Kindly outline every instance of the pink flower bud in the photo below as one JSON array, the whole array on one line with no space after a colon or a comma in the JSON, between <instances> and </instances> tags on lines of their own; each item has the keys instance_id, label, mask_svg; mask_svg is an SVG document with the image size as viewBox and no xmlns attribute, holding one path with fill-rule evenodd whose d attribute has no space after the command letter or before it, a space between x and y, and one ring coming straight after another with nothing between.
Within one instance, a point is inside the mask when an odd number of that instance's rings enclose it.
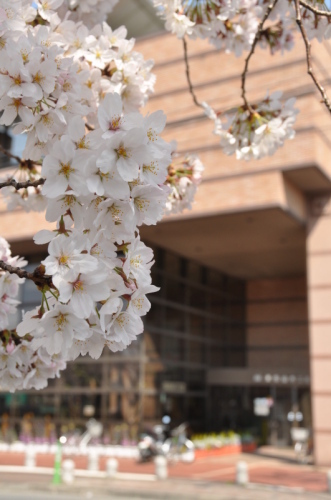
<instances>
[{"instance_id":1,"label":"pink flower bud","mask_svg":"<svg viewBox=\"0 0 331 500\"><path fill-rule=\"evenodd\" d=\"M11 339L10 339L6 347L6 350L8 354L10 354L14 351L15 347L14 341L13 343Z\"/></svg>"}]
</instances>

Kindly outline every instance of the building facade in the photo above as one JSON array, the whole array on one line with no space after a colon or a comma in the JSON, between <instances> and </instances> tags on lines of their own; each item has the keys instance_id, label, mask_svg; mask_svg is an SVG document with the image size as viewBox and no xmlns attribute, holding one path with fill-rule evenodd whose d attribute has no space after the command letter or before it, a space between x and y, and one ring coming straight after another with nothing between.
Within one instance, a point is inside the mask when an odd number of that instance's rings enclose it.
<instances>
[{"instance_id":1,"label":"building facade","mask_svg":"<svg viewBox=\"0 0 331 500\"><path fill-rule=\"evenodd\" d=\"M248 97L253 101L263 97L267 91L284 90L284 97L296 96L300 112L296 126L296 136L272 157L246 163L224 155L212 133L213 125L194 104L187 88L181 42L174 37L164 34L138 41L137 48L146 57L155 59L156 91L145 111L164 110L169 118L164 138L168 140L176 139L180 153L193 152L199 155L206 168L192 211L166 218L158 226L142 228L142 239L155 250L154 283L162 289L151 297L152 309L145 320L145 332L138 341L121 354L105 353L98 362L84 357L71 364L61 379L53 381L46 390L10 397L4 393L0 397L0 413L8 413L17 426L22 415L31 412L40 418L50 415L57 425L83 425L92 406L96 418L101 419L114 439L121 422L126 422L128 437L134 437L141 428L160 419L163 413L171 413L174 422L189 421L194 430L249 430L258 436L261 442L283 445L291 443L289 413L302 414L303 421L297 423L312 429L316 464L331 464L331 200L331 178L329 129L331 123L306 72L305 49L297 47L283 58L271 56L260 50L253 59L248 77ZM240 75L244 61L216 51L203 41L189 42L190 67L192 78L199 100L205 100L216 109L228 109L240 103ZM8 213L1 204L1 233L12 245L13 252L37 261L44 249L35 250L31 237L45 225L42 214ZM316 71L325 83L329 82L330 67L326 65L329 46L326 41L315 53ZM22 299L25 309L37 299L27 283ZM256 408L258 398L270 401L269 415L262 416Z\"/></svg>"}]
</instances>

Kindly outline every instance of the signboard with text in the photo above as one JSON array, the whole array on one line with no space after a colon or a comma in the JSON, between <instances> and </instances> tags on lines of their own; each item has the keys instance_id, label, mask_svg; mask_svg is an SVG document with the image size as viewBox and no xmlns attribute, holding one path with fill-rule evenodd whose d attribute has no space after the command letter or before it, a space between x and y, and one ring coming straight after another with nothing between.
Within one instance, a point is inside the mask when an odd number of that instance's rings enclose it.
<instances>
[{"instance_id":1,"label":"signboard with text","mask_svg":"<svg viewBox=\"0 0 331 500\"><path fill-rule=\"evenodd\" d=\"M268 397L269 398L255 398L254 401L254 414L257 416L269 416L270 412L270 408L272 407L274 402L272 398Z\"/></svg>"}]
</instances>

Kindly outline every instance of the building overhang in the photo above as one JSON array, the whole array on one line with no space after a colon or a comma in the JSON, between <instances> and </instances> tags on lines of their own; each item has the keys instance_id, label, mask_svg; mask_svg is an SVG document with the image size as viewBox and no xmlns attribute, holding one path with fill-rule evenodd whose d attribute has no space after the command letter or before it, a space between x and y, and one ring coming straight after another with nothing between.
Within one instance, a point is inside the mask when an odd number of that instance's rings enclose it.
<instances>
[{"instance_id":1,"label":"building overhang","mask_svg":"<svg viewBox=\"0 0 331 500\"><path fill-rule=\"evenodd\" d=\"M308 165L300 167L290 168L283 170L283 173L285 180L288 180L305 194L312 194L317 192L326 191L331 191L331 179L328 174L328 173L317 165Z\"/></svg>"},{"instance_id":2,"label":"building overhang","mask_svg":"<svg viewBox=\"0 0 331 500\"><path fill-rule=\"evenodd\" d=\"M244 279L265 278L304 274L306 265L305 252L305 224L282 206L270 205L237 211L218 214L205 214L199 217L188 217L184 219L166 219L156 226L146 226L141 228L142 239L152 245L163 247L202 264L219 270L233 276Z\"/></svg>"}]
</instances>

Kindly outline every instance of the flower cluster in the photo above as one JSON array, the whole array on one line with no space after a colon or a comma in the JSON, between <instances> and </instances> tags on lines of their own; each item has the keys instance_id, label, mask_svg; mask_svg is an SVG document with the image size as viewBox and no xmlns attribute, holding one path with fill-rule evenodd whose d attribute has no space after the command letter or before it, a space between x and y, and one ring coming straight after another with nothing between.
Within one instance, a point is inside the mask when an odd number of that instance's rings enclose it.
<instances>
[{"instance_id":1,"label":"flower cluster","mask_svg":"<svg viewBox=\"0 0 331 500\"><path fill-rule=\"evenodd\" d=\"M47 386L49 379L61 376L59 372L66 368L66 361L62 354L53 355L49 355L44 347L37 349L32 345L31 339L27 335L24 339L19 338L14 331L5 330L0 333L0 373L1 389L13 392L17 390L37 389L41 389Z\"/></svg>"},{"instance_id":2,"label":"flower cluster","mask_svg":"<svg viewBox=\"0 0 331 500\"><path fill-rule=\"evenodd\" d=\"M0 379L1 389L13 392L18 389L42 388L47 385L47 380L59 375L59 371L64 369L66 365L62 355L51 356L47 352L44 347L36 348L32 345L31 338L27 336L20 338L15 331L9 328L10 315L15 313L19 302L16 298L18 294L19 285L24 282L24 278L20 278L16 275L0 270ZM8 265L21 268L26 265L26 261L18 257L12 257L9 245L4 239L0 237L0 260Z\"/></svg>"},{"instance_id":3,"label":"flower cluster","mask_svg":"<svg viewBox=\"0 0 331 500\"><path fill-rule=\"evenodd\" d=\"M82 21L87 27L92 27L98 23L105 21L108 14L110 14L114 7L118 2L118 0L64 0L61 8L59 13L63 16L68 15L68 9L70 12L70 18L76 21Z\"/></svg>"},{"instance_id":4,"label":"flower cluster","mask_svg":"<svg viewBox=\"0 0 331 500\"><path fill-rule=\"evenodd\" d=\"M198 185L200 184L204 167L197 155L186 155L183 160L173 160L168 169L168 176L165 183L171 188L166 207L166 214L174 214L179 213L186 209L191 209L192 205Z\"/></svg>"},{"instance_id":5,"label":"flower cluster","mask_svg":"<svg viewBox=\"0 0 331 500\"><path fill-rule=\"evenodd\" d=\"M176 34L180 38L187 36L193 39L197 37L208 39L215 47L239 56L255 48L256 43L262 48L269 48L272 53L291 50L294 45L294 35L297 28L295 2L288 0L279 0L271 4L266 0L204 0L200 1L178 0L154 0L158 13L166 19L166 28ZM225 120L221 120L207 103L203 103L207 116L215 121L215 133L221 137L220 144L226 154L236 153L238 159L256 159L273 154L278 147L283 145L285 140L294 136L293 126L297 112L293 107L294 98L282 104L279 99L281 94L276 92L256 105L249 105L245 95L245 77L247 70L247 65L242 78L242 92L245 104L228 113L224 113ZM331 37L331 18L316 13L299 4L300 14L305 40L316 38L320 41ZM323 0L315 0L308 3L320 13L328 9Z\"/></svg>"},{"instance_id":6,"label":"flower cluster","mask_svg":"<svg viewBox=\"0 0 331 500\"><path fill-rule=\"evenodd\" d=\"M150 269L153 263L153 252L140 240L139 226L155 224L162 218L170 191L166 183L172 148L160 136L165 124L165 115L160 111L144 117L138 110L152 90L154 81L150 71L152 64L133 50L134 40L127 40L125 27L114 31L105 23L96 26L91 30L74 17L98 2L83 1L68 15L63 15L64 0L31 3L15 0L10 7L6 0L0 0L0 29L2 33L0 76L1 87L0 106L0 123L14 128L14 132L28 135L23 158L14 174L16 180L28 184L25 188L17 191L10 187L5 190L9 207L22 206L27 210L46 210L46 220L54 225L54 230L41 230L34 238L37 244L48 244L48 255L38 268L38 285L42 295L41 306L26 313L14 333L3 330L2 349L5 354L9 344L10 357L20 374L8 368L11 361L5 362L0 377L17 377L11 383L4 381L4 387L23 388L45 386L48 377L57 375L68 360L87 353L97 359L106 345L113 351L124 350L143 330L142 317L151 307L146 294L159 290L151 283ZM29 352L29 360L22 357L24 352Z\"/></svg>"},{"instance_id":7,"label":"flower cluster","mask_svg":"<svg viewBox=\"0 0 331 500\"><path fill-rule=\"evenodd\" d=\"M75 127L55 142L49 154L44 157L41 172L42 177L46 179L41 192L47 201L46 220L58 223L54 231L41 230L35 237L36 244L49 242L48 257L42 262L46 276L51 276L53 286L44 288L41 308L32 315L29 311L17 329L19 335L29 335L33 337L32 344L35 348L44 347L49 355L62 354L68 360L87 353L98 358L106 344L113 351L121 350L128 346L144 328L140 317L149 310L150 304L145 294L157 290L151 283L150 272L153 256L152 251L145 246L136 235L141 224L154 224L162 217L169 190L163 185L167 175L167 167L171 160L169 145L158 136L165 124L165 117L162 112L157 112L144 118L139 112L124 114L121 97L117 94L108 93L98 108L98 128L84 136L85 126L80 117L75 121ZM82 141L89 147L79 147Z\"/></svg>"},{"instance_id":8,"label":"flower cluster","mask_svg":"<svg viewBox=\"0 0 331 500\"><path fill-rule=\"evenodd\" d=\"M152 61L144 61L141 55L133 51L134 40L126 40L126 31L124 27L114 31L105 23L95 26L92 31L81 23L65 18L61 20L54 10L62 0L37 3L38 9L30 7L25 11L25 2L16 1L10 9L3 9L6 16L0 19L1 42L0 61L0 109L2 113L0 124L8 126L19 120L14 129L14 133L27 133L27 141L23 157L37 162L50 151L53 145L70 127L75 128L73 119L86 116L89 126L95 126L97 122L96 114L100 102L107 93L118 92L122 97L125 111L134 111L144 104L148 96L153 89L154 77L150 72L152 65ZM38 24L39 17L44 24Z\"/></svg>"},{"instance_id":9,"label":"flower cluster","mask_svg":"<svg viewBox=\"0 0 331 500\"><path fill-rule=\"evenodd\" d=\"M159 14L165 19L165 27L180 38L186 35L191 38L205 38L217 48L234 53L237 57L251 48L258 26L270 3L269 0L170 0L152 0ZM259 44L263 47L269 47L272 52L290 50L293 46L294 38L293 34L297 28L295 20L296 16L294 3L289 0L278 0L270 17L271 22L261 33ZM302 17L309 39L316 38L320 41L331 36L331 29L328 18L317 16L308 9L302 7ZM328 9L322 0L314 0L308 3L320 9Z\"/></svg>"},{"instance_id":10,"label":"flower cluster","mask_svg":"<svg viewBox=\"0 0 331 500\"><path fill-rule=\"evenodd\" d=\"M14 274L0 270L0 331L8 328L9 324L9 315L15 313L16 308L19 303L15 298L18 294L19 285L25 281ZM9 244L4 238L0 237L0 260L6 264L17 267L22 267L28 263L17 256L12 256Z\"/></svg>"},{"instance_id":11,"label":"flower cluster","mask_svg":"<svg viewBox=\"0 0 331 500\"><path fill-rule=\"evenodd\" d=\"M206 112L215 122L215 128L214 133L220 137L220 144L226 154L230 155L235 153L237 158L247 160L263 158L265 156L274 154L277 148L283 145L285 140L293 138L294 134L293 126L298 110L294 109L295 98L288 99L283 105L280 100L282 92L275 92L270 95L267 95L258 105L239 107L234 114L226 115L224 122L211 111L209 107L205 104Z\"/></svg>"}]
</instances>

